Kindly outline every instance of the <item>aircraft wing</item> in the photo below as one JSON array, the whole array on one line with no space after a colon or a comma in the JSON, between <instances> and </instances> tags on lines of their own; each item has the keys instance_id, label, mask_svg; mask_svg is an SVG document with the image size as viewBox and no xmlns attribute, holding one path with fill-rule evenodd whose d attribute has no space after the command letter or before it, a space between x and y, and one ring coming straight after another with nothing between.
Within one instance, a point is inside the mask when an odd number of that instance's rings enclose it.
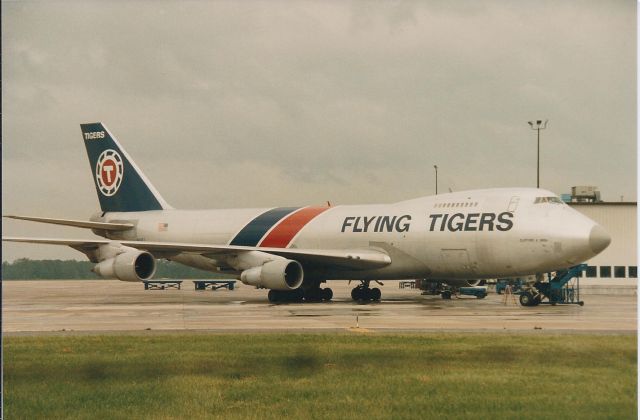
<instances>
[{"instance_id":1,"label":"aircraft wing","mask_svg":"<svg viewBox=\"0 0 640 420\"><path fill-rule=\"evenodd\" d=\"M134 225L129 223L114 223L83 221L79 220L61 219L37 217L12 215L2 216L4 217L19 220L24 220L52 224L53 224L83 228L107 230L112 231L121 231L128 230L134 227Z\"/></svg>"},{"instance_id":2,"label":"aircraft wing","mask_svg":"<svg viewBox=\"0 0 640 420\"><path fill-rule=\"evenodd\" d=\"M41 238L2 237L2 241L59 245L67 245L81 252L94 250L101 245L112 243L147 251L153 254L168 254L187 253L198 254L211 258L230 256L251 251L257 251L276 255L295 260L304 265L320 266L325 265L338 266L345 269L360 270L380 268L391 264L391 258L383 250L375 248L363 249L332 249L326 250L318 249L272 248L184 243L165 242L129 241L116 241L104 239L92 240L84 240Z\"/></svg>"}]
</instances>

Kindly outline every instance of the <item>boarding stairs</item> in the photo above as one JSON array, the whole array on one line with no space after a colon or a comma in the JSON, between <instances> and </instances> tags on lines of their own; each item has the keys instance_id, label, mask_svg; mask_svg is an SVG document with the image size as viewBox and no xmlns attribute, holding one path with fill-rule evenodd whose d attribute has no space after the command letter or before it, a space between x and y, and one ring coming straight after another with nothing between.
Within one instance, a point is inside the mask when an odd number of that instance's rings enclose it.
<instances>
[{"instance_id":1,"label":"boarding stairs","mask_svg":"<svg viewBox=\"0 0 640 420\"><path fill-rule=\"evenodd\" d=\"M576 304L583 306L584 302L580 300L579 278L582 272L586 270L588 264L579 264L568 269L557 271L552 278L551 272L547 274L547 279L542 281L536 281L533 285L526 287L523 291L519 292L520 296L520 303L524 306L535 306L541 303L547 303L552 305L561 304ZM576 282L569 283L575 278Z\"/></svg>"}]
</instances>

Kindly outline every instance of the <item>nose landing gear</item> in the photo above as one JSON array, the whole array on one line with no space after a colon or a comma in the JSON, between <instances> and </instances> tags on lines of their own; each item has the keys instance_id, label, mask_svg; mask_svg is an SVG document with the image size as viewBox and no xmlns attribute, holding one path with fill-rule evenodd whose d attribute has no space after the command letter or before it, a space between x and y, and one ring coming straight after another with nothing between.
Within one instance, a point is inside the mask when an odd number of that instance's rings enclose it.
<instances>
[{"instance_id":1,"label":"nose landing gear","mask_svg":"<svg viewBox=\"0 0 640 420\"><path fill-rule=\"evenodd\" d=\"M370 281L368 280L362 280L360 285L351 290L351 296L354 301L379 301L381 298L381 293L380 289L375 287L371 288L369 287Z\"/></svg>"}]
</instances>

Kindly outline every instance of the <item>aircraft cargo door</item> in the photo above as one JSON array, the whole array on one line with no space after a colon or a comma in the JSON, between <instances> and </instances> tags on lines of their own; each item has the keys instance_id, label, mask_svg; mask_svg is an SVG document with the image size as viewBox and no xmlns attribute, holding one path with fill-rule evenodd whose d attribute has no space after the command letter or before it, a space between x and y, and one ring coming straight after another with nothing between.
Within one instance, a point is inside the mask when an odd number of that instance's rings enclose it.
<instances>
[{"instance_id":1,"label":"aircraft cargo door","mask_svg":"<svg viewBox=\"0 0 640 420\"><path fill-rule=\"evenodd\" d=\"M468 275L471 270L472 272L472 267L467 249L441 249L441 258L444 271L453 274L462 274L464 273Z\"/></svg>"}]
</instances>

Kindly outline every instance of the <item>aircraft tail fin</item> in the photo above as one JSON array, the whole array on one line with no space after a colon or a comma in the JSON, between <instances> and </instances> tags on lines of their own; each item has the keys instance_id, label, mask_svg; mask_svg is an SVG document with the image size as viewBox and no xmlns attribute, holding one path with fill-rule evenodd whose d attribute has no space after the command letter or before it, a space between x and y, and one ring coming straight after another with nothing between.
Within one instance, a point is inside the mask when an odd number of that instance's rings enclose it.
<instances>
[{"instance_id":1,"label":"aircraft tail fin","mask_svg":"<svg viewBox=\"0 0 640 420\"><path fill-rule=\"evenodd\" d=\"M160 210L171 208L107 128L100 122L96 123L81 124L82 133L102 212L122 212Z\"/></svg>"}]
</instances>

